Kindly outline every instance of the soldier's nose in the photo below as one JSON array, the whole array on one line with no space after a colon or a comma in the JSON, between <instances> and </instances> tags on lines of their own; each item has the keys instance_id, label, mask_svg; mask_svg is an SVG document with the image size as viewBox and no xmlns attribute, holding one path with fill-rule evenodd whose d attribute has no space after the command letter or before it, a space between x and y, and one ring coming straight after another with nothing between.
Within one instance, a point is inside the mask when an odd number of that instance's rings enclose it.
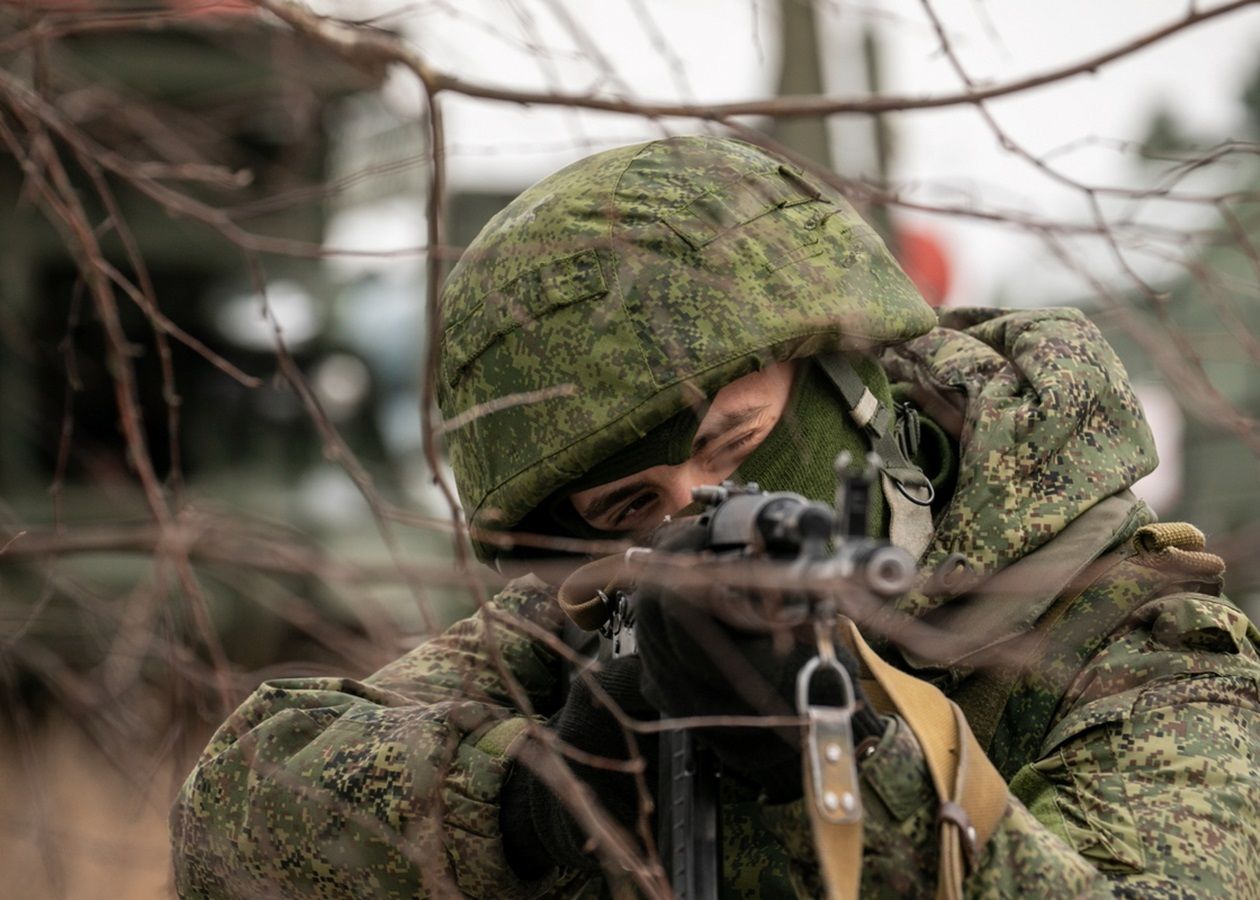
<instances>
[{"instance_id":1,"label":"soldier's nose","mask_svg":"<svg viewBox=\"0 0 1260 900\"><path fill-rule=\"evenodd\" d=\"M692 503L691 492L693 487L700 485L698 481L680 472L676 477L672 478L664 488L665 492L664 498L667 508L667 514L672 515Z\"/></svg>"}]
</instances>

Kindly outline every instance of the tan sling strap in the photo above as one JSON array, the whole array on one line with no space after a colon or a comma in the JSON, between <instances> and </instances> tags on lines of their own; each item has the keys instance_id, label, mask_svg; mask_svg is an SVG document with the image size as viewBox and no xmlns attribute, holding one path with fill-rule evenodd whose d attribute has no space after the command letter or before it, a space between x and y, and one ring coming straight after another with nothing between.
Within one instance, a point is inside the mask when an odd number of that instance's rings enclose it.
<instances>
[{"instance_id":1,"label":"tan sling strap","mask_svg":"<svg viewBox=\"0 0 1260 900\"><path fill-rule=\"evenodd\" d=\"M584 565L572 573L559 588L557 599L559 605L569 618L585 631L595 631L608 620L610 611L604 597L620 585L625 566L625 554L616 554L596 559Z\"/></svg>"},{"instance_id":2,"label":"tan sling strap","mask_svg":"<svg viewBox=\"0 0 1260 900\"><path fill-rule=\"evenodd\" d=\"M974 865L1005 811L1008 799L1007 785L980 748L959 708L936 687L899 670L884 661L866 643L852 622L844 619L844 627L855 654L859 656L873 677L861 683L869 699L882 713L896 712L912 730L919 742L940 803L938 813L941 844L937 896L943 900L960 900L963 895L963 882L969 865ZM849 900L858 896L862 863L862 820L851 816L841 821L817 799L825 794L816 793L814 767L807 763L805 767L806 800L828 900ZM823 755L830 761L839 753Z\"/></svg>"}]
</instances>

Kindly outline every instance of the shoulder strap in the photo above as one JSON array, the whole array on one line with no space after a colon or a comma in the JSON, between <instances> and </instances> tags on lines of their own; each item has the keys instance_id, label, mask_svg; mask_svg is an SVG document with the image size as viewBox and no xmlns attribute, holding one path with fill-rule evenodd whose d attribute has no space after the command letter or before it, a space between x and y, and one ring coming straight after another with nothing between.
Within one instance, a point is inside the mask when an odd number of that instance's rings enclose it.
<instances>
[{"instance_id":1,"label":"shoulder strap","mask_svg":"<svg viewBox=\"0 0 1260 900\"><path fill-rule=\"evenodd\" d=\"M1006 783L984 754L959 709L937 687L888 665L866 643L851 620L846 625L853 649L873 677L863 681L863 690L881 712L896 712L909 726L919 742L940 803L938 809L940 848L937 895L942 900L962 900L964 877L995 830L1008 804ZM819 860L829 900L850 900L857 897L860 886L863 823L860 819L842 824L833 823L814 800L809 765L805 766L807 804Z\"/></svg>"}]
</instances>

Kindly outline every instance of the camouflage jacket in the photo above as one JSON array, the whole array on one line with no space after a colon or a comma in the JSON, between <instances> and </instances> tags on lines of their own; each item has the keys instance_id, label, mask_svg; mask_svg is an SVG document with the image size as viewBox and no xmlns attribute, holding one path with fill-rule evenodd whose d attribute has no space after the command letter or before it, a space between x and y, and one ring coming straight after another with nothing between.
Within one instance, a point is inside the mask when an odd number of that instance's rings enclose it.
<instances>
[{"instance_id":1,"label":"camouflage jacket","mask_svg":"<svg viewBox=\"0 0 1260 900\"><path fill-rule=\"evenodd\" d=\"M954 496L939 516L925 562L932 566L955 552L967 557L977 578L905 597L903 608L960 636L945 659L897 658L952 693L1011 788L1008 810L966 881L969 896L1260 896L1260 634L1219 592L1219 563L1206 554L1141 539L1152 515L1124 489L1154 465L1149 436L1118 363L1092 327L1074 312L951 313L940 328L887 354L884 364L927 413L959 437L963 459ZM365 680L306 678L265 682L219 730L184 785L172 815L177 885L183 897L599 896L607 887L587 873L557 871L539 883L522 883L506 864L499 835L498 793L512 765L512 742L553 708L567 669L557 649L562 618L546 585L523 578L463 621ZM863 896L933 896L936 803L915 737L895 718L861 768L866 813ZM734 897L815 896L821 891L803 801L771 807L731 788L723 806L725 895Z\"/></svg>"}]
</instances>

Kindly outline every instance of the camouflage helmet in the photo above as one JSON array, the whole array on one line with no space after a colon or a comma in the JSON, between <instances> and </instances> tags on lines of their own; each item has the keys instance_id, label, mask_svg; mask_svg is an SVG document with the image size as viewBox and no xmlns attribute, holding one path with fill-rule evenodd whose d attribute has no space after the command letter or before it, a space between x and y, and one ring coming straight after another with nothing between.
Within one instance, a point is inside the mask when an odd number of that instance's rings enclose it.
<instances>
[{"instance_id":1,"label":"camouflage helmet","mask_svg":"<svg viewBox=\"0 0 1260 900\"><path fill-rule=\"evenodd\" d=\"M689 135L606 151L574 163L527 189L487 224L451 272L443 290L439 402L444 418L463 422L447 434L458 489L474 530L509 530L546 497L672 416L740 376L785 359L900 342L932 329L937 319L873 231L841 196L784 160L750 144L727 138ZM479 541L476 551L485 560L496 552Z\"/></svg>"}]
</instances>

